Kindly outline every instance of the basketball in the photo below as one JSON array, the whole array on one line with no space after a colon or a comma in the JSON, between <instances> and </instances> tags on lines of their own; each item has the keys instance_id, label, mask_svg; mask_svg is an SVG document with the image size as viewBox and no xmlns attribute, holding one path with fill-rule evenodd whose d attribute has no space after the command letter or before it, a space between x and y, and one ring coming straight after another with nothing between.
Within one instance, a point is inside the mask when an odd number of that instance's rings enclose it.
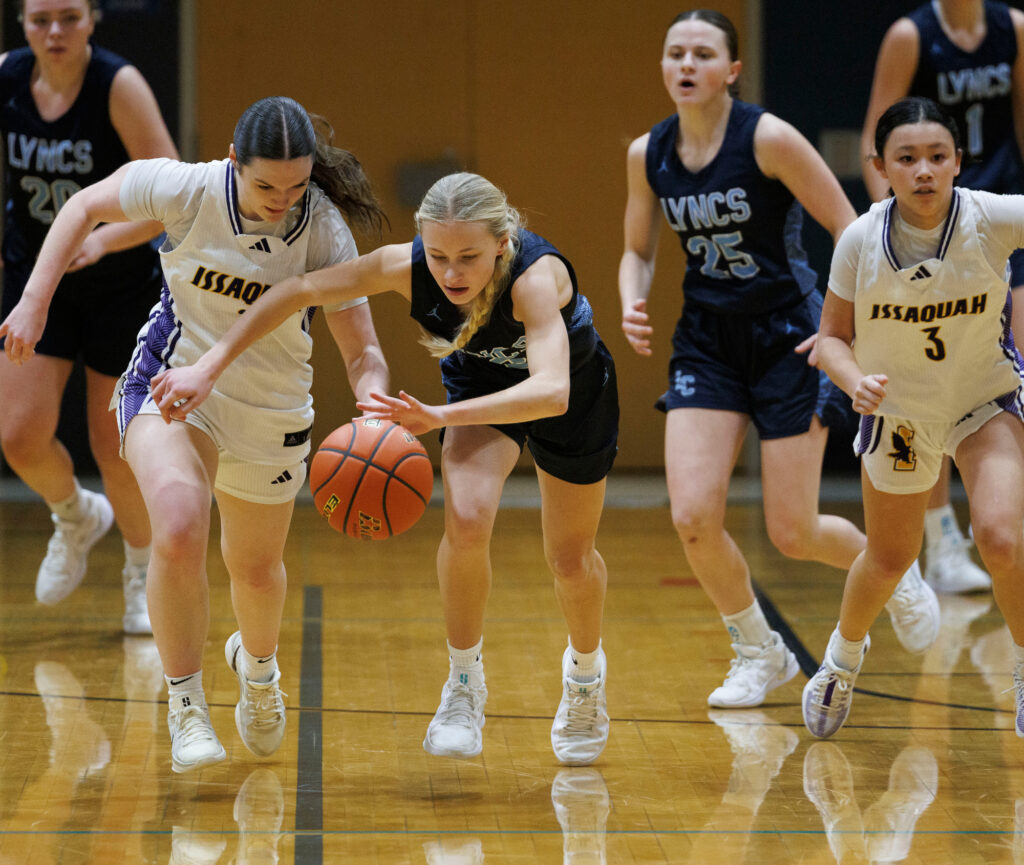
<instances>
[{"instance_id":1,"label":"basketball","mask_svg":"<svg viewBox=\"0 0 1024 865\"><path fill-rule=\"evenodd\" d=\"M433 470L425 449L418 439L403 427L391 421L371 418L357 418L333 431L325 439L311 460L309 480L316 507L334 529L354 538L380 540L402 533L412 527L422 515L430 499L433 483Z\"/></svg>"}]
</instances>

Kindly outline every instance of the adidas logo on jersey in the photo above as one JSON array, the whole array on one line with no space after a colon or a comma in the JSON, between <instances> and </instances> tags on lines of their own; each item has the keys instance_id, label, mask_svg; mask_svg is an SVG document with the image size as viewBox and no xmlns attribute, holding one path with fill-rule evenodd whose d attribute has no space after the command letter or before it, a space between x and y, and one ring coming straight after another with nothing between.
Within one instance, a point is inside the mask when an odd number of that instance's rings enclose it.
<instances>
[{"instance_id":1,"label":"adidas logo on jersey","mask_svg":"<svg viewBox=\"0 0 1024 865\"><path fill-rule=\"evenodd\" d=\"M271 482L272 485L277 484L282 484L292 480L292 476L291 476L289 471L285 470L284 472Z\"/></svg>"},{"instance_id":2,"label":"adidas logo on jersey","mask_svg":"<svg viewBox=\"0 0 1024 865\"><path fill-rule=\"evenodd\" d=\"M266 238L262 238L256 243L248 247L250 249L263 252L270 253L271 251L270 246Z\"/></svg>"},{"instance_id":3,"label":"adidas logo on jersey","mask_svg":"<svg viewBox=\"0 0 1024 865\"><path fill-rule=\"evenodd\" d=\"M932 275L927 269L924 265L921 265L910 278L912 282L913 281L928 278L932 276Z\"/></svg>"}]
</instances>

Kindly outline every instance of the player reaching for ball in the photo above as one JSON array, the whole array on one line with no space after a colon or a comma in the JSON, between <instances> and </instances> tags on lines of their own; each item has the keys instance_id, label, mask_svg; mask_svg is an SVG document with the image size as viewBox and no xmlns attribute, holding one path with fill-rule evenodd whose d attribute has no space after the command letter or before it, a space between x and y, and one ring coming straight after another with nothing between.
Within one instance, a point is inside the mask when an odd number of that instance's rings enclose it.
<instances>
[{"instance_id":1,"label":"player reaching for ball","mask_svg":"<svg viewBox=\"0 0 1024 865\"><path fill-rule=\"evenodd\" d=\"M527 443L535 460L541 493L544 547L570 637L562 662L563 695L550 733L555 754L563 763L585 765L598 758L609 736L605 692L606 663L600 640L607 571L594 543L604 500L605 479L616 453L618 407L614 363L593 326L590 303L579 291L573 266L552 244L522 227L519 216L499 189L479 175L460 173L443 177L427 192L415 216L419 235L410 243L385 246L355 261L274 285L193 368L169 371L153 392L167 418L181 418L210 393L214 382L244 348L310 304L341 303L361 295L395 291L411 303L411 314L425 329L424 342L439 361L449 403L428 406L401 390L396 398L378 391L356 405L370 416L397 421L414 434L442 429L445 530L437 557L450 657L450 673L423 745L432 754L468 759L481 752L486 690L481 656L483 621L491 580L489 545L503 485Z\"/></svg>"},{"instance_id":2,"label":"player reaching for ball","mask_svg":"<svg viewBox=\"0 0 1024 865\"><path fill-rule=\"evenodd\" d=\"M17 364L30 358L43 327L53 290L85 236L96 224L157 219L168 233L160 251L165 287L141 332L129 368L119 383L118 417L123 452L139 483L153 526L153 549L148 575L148 607L168 686L172 768L178 773L220 761L227 755L211 725L202 686L202 655L209 627L209 591L206 568L212 494L216 496L221 522L221 551L230 576L232 601L239 628L226 642L226 657L241 686L235 721L244 744L256 755L267 756L278 748L285 732L285 714L275 657L286 588L282 557L295 497L303 483L312 422L310 308L295 311L222 377L217 393L180 423L164 423L149 389L161 370L195 362L273 282L356 257L355 243L342 213L362 227L379 229L383 215L356 158L330 144L325 121L315 126L301 104L276 96L251 105L239 119L227 159L196 165L161 158L133 162L72 197L54 220L20 301L0 328L8 357ZM354 297L326 307L326 320L344 359L353 391L361 400L387 386L387 371L365 299Z\"/></svg>"}]
</instances>

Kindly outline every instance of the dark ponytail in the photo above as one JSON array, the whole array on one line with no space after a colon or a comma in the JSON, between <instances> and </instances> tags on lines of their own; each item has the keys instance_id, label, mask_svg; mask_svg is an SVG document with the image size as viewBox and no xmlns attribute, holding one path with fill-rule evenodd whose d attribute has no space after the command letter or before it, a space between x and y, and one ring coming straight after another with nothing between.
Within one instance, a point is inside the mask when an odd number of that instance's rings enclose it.
<instances>
[{"instance_id":1,"label":"dark ponytail","mask_svg":"<svg viewBox=\"0 0 1024 865\"><path fill-rule=\"evenodd\" d=\"M874 137L875 155L881 159L887 139L898 126L922 123L935 122L947 129L953 138L954 146L957 151L961 150L961 142L959 128L954 118L941 106L929 98L914 96L901 99L893 104L882 114L877 123Z\"/></svg>"}]
</instances>

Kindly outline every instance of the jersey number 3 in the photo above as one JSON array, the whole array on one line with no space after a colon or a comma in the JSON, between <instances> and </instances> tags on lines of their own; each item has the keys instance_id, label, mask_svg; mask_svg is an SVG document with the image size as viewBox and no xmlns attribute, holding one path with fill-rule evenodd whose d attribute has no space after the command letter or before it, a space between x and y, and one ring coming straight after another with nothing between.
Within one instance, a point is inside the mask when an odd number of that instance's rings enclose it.
<instances>
[{"instance_id":1,"label":"jersey number 3","mask_svg":"<svg viewBox=\"0 0 1024 865\"><path fill-rule=\"evenodd\" d=\"M928 358L934 361L941 361L945 359L946 355L946 349L943 341L938 338L939 326L934 326L921 329L927 336L927 340L932 344L925 348L925 353Z\"/></svg>"},{"instance_id":2,"label":"jersey number 3","mask_svg":"<svg viewBox=\"0 0 1024 865\"><path fill-rule=\"evenodd\" d=\"M750 279L759 272L759 267L748 254L737 248L743 243L742 231L735 231L728 233L718 233L707 236L695 235L689 238L686 248L689 255L702 256L704 260L699 271L704 275L716 279L727 279L731 278Z\"/></svg>"}]
</instances>

